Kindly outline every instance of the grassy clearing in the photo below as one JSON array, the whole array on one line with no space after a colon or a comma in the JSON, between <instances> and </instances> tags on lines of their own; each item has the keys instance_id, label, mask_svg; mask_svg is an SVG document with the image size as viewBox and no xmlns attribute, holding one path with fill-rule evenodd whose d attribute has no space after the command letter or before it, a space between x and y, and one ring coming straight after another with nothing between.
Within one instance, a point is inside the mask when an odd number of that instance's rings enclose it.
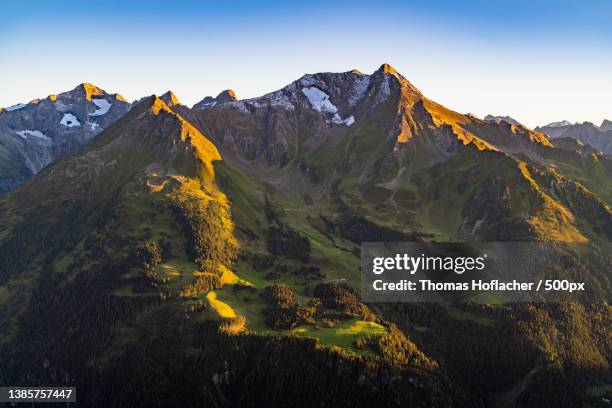
<instances>
[{"instance_id":1,"label":"grassy clearing","mask_svg":"<svg viewBox=\"0 0 612 408\"><path fill-rule=\"evenodd\" d=\"M253 286L253 284L247 280L241 278L237 275L231 270L224 265L219 265L219 268L222 272L222 276L221 274L220 281L221 285L228 285L239 284L247 286Z\"/></svg>"},{"instance_id":2,"label":"grassy clearing","mask_svg":"<svg viewBox=\"0 0 612 408\"><path fill-rule=\"evenodd\" d=\"M240 225L247 228L255 232L259 231L261 225L265 225L266 221L262 206L264 194L260 181L253 177L230 167L222 162L217 162L215 166L219 183L229 200L232 213L232 217L236 225Z\"/></svg>"},{"instance_id":3,"label":"grassy clearing","mask_svg":"<svg viewBox=\"0 0 612 408\"><path fill-rule=\"evenodd\" d=\"M245 291L235 291L232 286L226 286L215 291L217 299L231 306L236 314L243 316L247 319L247 327L252 331L259 334L270 330L265 323L265 315L264 313L265 305L263 301L257 293L253 294Z\"/></svg>"},{"instance_id":4,"label":"grassy clearing","mask_svg":"<svg viewBox=\"0 0 612 408\"><path fill-rule=\"evenodd\" d=\"M195 280L195 276L198 269L197 265L194 263L185 259L186 258L173 258L166 262L157 266L156 271L160 276L168 278L168 288L173 291L177 291L181 288Z\"/></svg>"},{"instance_id":5,"label":"grassy clearing","mask_svg":"<svg viewBox=\"0 0 612 408\"><path fill-rule=\"evenodd\" d=\"M379 324L354 318L339 323L332 327L318 327L310 325L304 325L288 330L272 330L265 322L264 310L266 306L257 294L251 294L244 291L234 291L230 285L215 291L215 300L231 308L237 314L246 318L249 331L258 335L271 336L284 336L291 335L304 338L318 339L323 345L341 347L361 354L369 352L356 349L354 345L355 341L367 335L378 335L386 332L386 328Z\"/></svg>"},{"instance_id":6,"label":"grassy clearing","mask_svg":"<svg viewBox=\"0 0 612 408\"><path fill-rule=\"evenodd\" d=\"M328 238L313 228L307 227L303 231L310 240L312 251L312 264L319 266L324 274L330 279L345 279L349 281L353 287L358 288L360 284L361 275L360 274L360 259L353 253L334 247ZM346 246L351 245L347 243Z\"/></svg>"},{"instance_id":7,"label":"grassy clearing","mask_svg":"<svg viewBox=\"0 0 612 408\"><path fill-rule=\"evenodd\" d=\"M302 326L286 331L280 332L280 334L289 335L294 335L300 337L317 339L322 343L328 345L336 346L355 351L361 352L361 350L357 350L354 345L355 341L367 335L378 335L386 333L386 328L376 323L355 319L352 319L338 323L336 326L329 328L320 328L313 326Z\"/></svg>"},{"instance_id":8,"label":"grassy clearing","mask_svg":"<svg viewBox=\"0 0 612 408\"><path fill-rule=\"evenodd\" d=\"M251 265L245 262L240 262L240 261L236 263L235 268L241 278L247 281L254 287L258 289L263 288L269 284L268 280L264 279L266 272L258 272L253 269Z\"/></svg>"},{"instance_id":9,"label":"grassy clearing","mask_svg":"<svg viewBox=\"0 0 612 408\"><path fill-rule=\"evenodd\" d=\"M237 317L237 315L231 306L217 299L216 293L213 290L206 295L206 297L210 305L217 313L220 317L225 318L233 318Z\"/></svg>"}]
</instances>

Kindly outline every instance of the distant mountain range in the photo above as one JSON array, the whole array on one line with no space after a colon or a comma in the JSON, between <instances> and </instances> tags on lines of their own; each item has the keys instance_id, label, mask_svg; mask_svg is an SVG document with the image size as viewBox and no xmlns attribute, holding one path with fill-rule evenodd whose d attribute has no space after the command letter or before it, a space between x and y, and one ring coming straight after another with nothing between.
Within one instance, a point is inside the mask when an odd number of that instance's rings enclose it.
<instances>
[{"instance_id":1,"label":"distant mountain range","mask_svg":"<svg viewBox=\"0 0 612 408\"><path fill-rule=\"evenodd\" d=\"M38 172L56 158L82 146L129 110L130 105L120 94L109 94L91 84L83 83L71 91L53 95L24 104L19 104L0 111L0 193L7 191Z\"/></svg>"},{"instance_id":2,"label":"distant mountain range","mask_svg":"<svg viewBox=\"0 0 612 408\"><path fill-rule=\"evenodd\" d=\"M612 154L612 121L605 119L599 127L590 122L577 123L573 124L566 120L557 122L553 122L543 126L538 126L533 130L546 134L549 138L554 139L553 144L560 148L579 150L583 152L592 153L601 152L609 155ZM519 121L509 116L497 116L489 114L485 116L485 121L494 122L499 122L501 121L519 126L523 126Z\"/></svg>"},{"instance_id":3,"label":"distant mountain range","mask_svg":"<svg viewBox=\"0 0 612 408\"><path fill-rule=\"evenodd\" d=\"M509 116L496 116L489 114L485 116L484 120L487 121L494 121L492 122L499 121L504 121L511 124L518 125L522 125L520 122L513 118Z\"/></svg>"},{"instance_id":4,"label":"distant mountain range","mask_svg":"<svg viewBox=\"0 0 612 408\"><path fill-rule=\"evenodd\" d=\"M77 387L82 406L407 406L438 407L586 406L609 381L612 311L608 304L544 303L512 304L501 293L481 304L363 303L359 297L362 242L558 242L560 263L548 264L555 278L582 282L600 293L610 293L609 251L596 248L612 240L612 159L570 138L552 138L505 119L483 120L453 111L428 98L392 66L385 64L369 75L358 71L307 74L278 90L256 98L240 99L230 90L187 107L171 92L145 97L132 104L86 83L67 93L0 113L3 154L12 161L3 174L5 189L21 183L0 197L0 384L67 384ZM561 243L584 244L585 250L562 249Z\"/></svg>"},{"instance_id":5,"label":"distant mountain range","mask_svg":"<svg viewBox=\"0 0 612 408\"><path fill-rule=\"evenodd\" d=\"M601 152L608 154L612 154L612 122L606 119L599 127L590 122L577 123L573 124L567 121L555 122L549 124L541 127L536 127L535 130L546 134L552 139L568 138L576 140L581 143L589 146Z\"/></svg>"},{"instance_id":6,"label":"distant mountain range","mask_svg":"<svg viewBox=\"0 0 612 408\"><path fill-rule=\"evenodd\" d=\"M83 83L70 91L23 103L0 109L0 194L7 191L35 174L56 158L80 147L128 111L131 106L120 94L110 94L90 83ZM577 149L584 152L590 149L612 155L612 121L604 120L599 127L589 122L572 124L567 121L554 122L544 126L536 127L535 131L544 133L552 139L567 138L578 141L578 143L558 139L555 144L563 148ZM227 103L236 102L255 106L258 99L264 101L275 96L279 91L263 97L239 102L233 90L225 90L215 97L207 96L193 106L194 110L207 109ZM523 126L519 121L509 116L487 114L483 120L487 122L503 122L519 126ZM170 107L180 104L179 99L169 91L160 97ZM331 117L335 123L344 123L340 117ZM350 122L355 118L346 118ZM474 115L466 115L476 119ZM313 98L319 97L313 94Z\"/></svg>"}]
</instances>

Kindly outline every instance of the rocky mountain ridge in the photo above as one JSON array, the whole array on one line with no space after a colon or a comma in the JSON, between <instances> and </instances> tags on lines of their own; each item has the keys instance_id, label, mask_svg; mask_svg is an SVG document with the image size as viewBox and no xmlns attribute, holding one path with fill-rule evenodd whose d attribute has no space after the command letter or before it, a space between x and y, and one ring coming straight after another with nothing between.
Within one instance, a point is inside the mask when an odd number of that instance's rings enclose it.
<instances>
[{"instance_id":1,"label":"rocky mountain ridge","mask_svg":"<svg viewBox=\"0 0 612 408\"><path fill-rule=\"evenodd\" d=\"M130 105L120 94L108 94L103 90L89 83L84 83L69 91L5 109L0 115L0 193L5 192L32 176L62 154L72 151L84 145L128 110Z\"/></svg>"},{"instance_id":2,"label":"rocky mountain ridge","mask_svg":"<svg viewBox=\"0 0 612 408\"><path fill-rule=\"evenodd\" d=\"M551 139L564 138L569 138L574 139L585 145L588 145L595 149L608 155L612 154L612 123L605 118L599 127L591 122L575 123L574 125L567 121L555 122L542 127L538 127L534 130L547 134Z\"/></svg>"},{"instance_id":3,"label":"rocky mountain ridge","mask_svg":"<svg viewBox=\"0 0 612 408\"><path fill-rule=\"evenodd\" d=\"M495 115L487 114L484 119L486 121L494 121L492 122L499 121L504 121L510 124L519 125L523 126L522 125L519 121L509 116Z\"/></svg>"},{"instance_id":4,"label":"rocky mountain ridge","mask_svg":"<svg viewBox=\"0 0 612 408\"><path fill-rule=\"evenodd\" d=\"M15 384L77 384L83 403L153 405L163 401L186 406L290 405L298 400L305 405L359 405L366 401L384 406L568 406L592 400L589 391L608 383L610 362L609 305L511 304L501 295L490 302L457 304L363 304L360 299L360 245L365 241L515 242L548 241L587 248L612 238L612 161L572 139L551 140L541 133L504 121L487 121L455 112L429 99L388 64L369 75L354 71L306 75L274 93L242 101L228 94L191 110L172 93L143 98L82 148L56 160L0 199L0 382ZM558 279L580 279L601 290L609 289L609 277L603 267L606 251L594 255L565 254L563 265L551 265ZM190 391L176 396L176 387Z\"/></svg>"}]
</instances>

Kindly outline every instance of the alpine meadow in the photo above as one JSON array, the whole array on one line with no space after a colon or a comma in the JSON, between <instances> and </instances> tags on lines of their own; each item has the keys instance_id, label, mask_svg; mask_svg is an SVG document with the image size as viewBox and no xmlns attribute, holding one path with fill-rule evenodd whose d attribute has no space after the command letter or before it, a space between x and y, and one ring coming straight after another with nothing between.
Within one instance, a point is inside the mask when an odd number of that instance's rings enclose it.
<instances>
[{"instance_id":1,"label":"alpine meadow","mask_svg":"<svg viewBox=\"0 0 612 408\"><path fill-rule=\"evenodd\" d=\"M501 298L449 303L368 303L361 300L360 250L362 242L524 242L579 243L589 250L570 252L558 247L562 262L549 265L557 276L582 282L604 295L611 293L610 253L603 249L612 238L612 161L603 128L589 140L571 124L563 137L533 130L510 119L458 113L428 98L392 66L383 63L375 72L310 73L275 91L256 98L239 99L231 89L187 107L173 92L132 101L89 84L0 111L0 313L0 386L76 386L79 406L225 406L580 407L607 407L612 399L612 310L608 301L510 303Z\"/></svg>"}]
</instances>

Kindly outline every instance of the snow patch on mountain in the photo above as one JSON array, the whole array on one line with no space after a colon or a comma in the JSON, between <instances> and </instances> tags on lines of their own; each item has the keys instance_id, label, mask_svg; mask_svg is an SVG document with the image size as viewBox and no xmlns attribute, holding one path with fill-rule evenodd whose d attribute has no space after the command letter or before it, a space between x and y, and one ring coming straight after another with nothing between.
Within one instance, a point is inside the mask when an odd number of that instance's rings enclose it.
<instances>
[{"instance_id":1,"label":"snow patch on mountain","mask_svg":"<svg viewBox=\"0 0 612 408\"><path fill-rule=\"evenodd\" d=\"M353 115L343 120L339 114L337 108L330 100L328 94L315 87L302 87L302 92L307 98L314 109L319 112L333 114L333 116L329 122L336 124L344 124L347 126L351 126L355 120Z\"/></svg>"},{"instance_id":2,"label":"snow patch on mountain","mask_svg":"<svg viewBox=\"0 0 612 408\"><path fill-rule=\"evenodd\" d=\"M371 76L367 75L363 75L356 78L353 86L351 95L349 97L349 105L354 106L358 104L365 94L369 86L370 82Z\"/></svg>"},{"instance_id":3,"label":"snow patch on mountain","mask_svg":"<svg viewBox=\"0 0 612 408\"><path fill-rule=\"evenodd\" d=\"M88 122L89 128L91 131L95 131L96 129L100 127L98 123L92 122Z\"/></svg>"},{"instance_id":4,"label":"snow patch on mountain","mask_svg":"<svg viewBox=\"0 0 612 408\"><path fill-rule=\"evenodd\" d=\"M391 88L389 80L389 75L384 75L384 79L381 83L378 95L377 96L376 101L377 103L381 103L387 100L391 94Z\"/></svg>"},{"instance_id":5,"label":"snow patch on mountain","mask_svg":"<svg viewBox=\"0 0 612 408\"><path fill-rule=\"evenodd\" d=\"M41 139L46 140L50 140L50 138L45 135L41 131L37 130L25 130L21 131L17 131L16 133L21 137L26 140L30 137L38 138Z\"/></svg>"},{"instance_id":6,"label":"snow patch on mountain","mask_svg":"<svg viewBox=\"0 0 612 408\"><path fill-rule=\"evenodd\" d=\"M351 115L351 116L343 120L342 120L340 116L337 112L333 117L331 121L332 123L337 124L344 124L347 126L351 126L355 121L354 116Z\"/></svg>"},{"instance_id":7,"label":"snow patch on mountain","mask_svg":"<svg viewBox=\"0 0 612 408\"><path fill-rule=\"evenodd\" d=\"M295 109L294 106L286 95L283 94L279 96L278 97L271 100L270 103L273 106L278 106L284 108L284 109L293 110Z\"/></svg>"},{"instance_id":8,"label":"snow patch on mountain","mask_svg":"<svg viewBox=\"0 0 612 408\"><path fill-rule=\"evenodd\" d=\"M261 97L252 99L246 100L244 102L258 108L267 103L271 106L277 106L289 110L294 110L295 108L291 102L286 94L281 90L280 90L267 94Z\"/></svg>"},{"instance_id":9,"label":"snow patch on mountain","mask_svg":"<svg viewBox=\"0 0 612 408\"><path fill-rule=\"evenodd\" d=\"M562 121L549 123L549 124L544 127L561 127L570 126L572 125L569 121L565 120Z\"/></svg>"},{"instance_id":10,"label":"snow patch on mountain","mask_svg":"<svg viewBox=\"0 0 612 408\"><path fill-rule=\"evenodd\" d=\"M18 104L17 104L4 108L5 111L15 111L26 107L28 105L24 103L20 103Z\"/></svg>"},{"instance_id":11,"label":"snow patch on mountain","mask_svg":"<svg viewBox=\"0 0 612 408\"><path fill-rule=\"evenodd\" d=\"M330 113L336 113L338 110L334 104L329 100L329 95L319 89L315 87L305 87L301 89L303 93L308 99L313 108L319 112Z\"/></svg>"},{"instance_id":12,"label":"snow patch on mountain","mask_svg":"<svg viewBox=\"0 0 612 408\"><path fill-rule=\"evenodd\" d=\"M88 116L101 116L105 114L110 110L111 104L108 100L104 99L92 99L92 101L96 106L96 111L93 113Z\"/></svg>"},{"instance_id":13,"label":"snow patch on mountain","mask_svg":"<svg viewBox=\"0 0 612 408\"><path fill-rule=\"evenodd\" d=\"M67 127L77 127L81 126L81 124L77 118L77 117L70 113L65 113L60 122L60 124L61 124Z\"/></svg>"},{"instance_id":14,"label":"snow patch on mountain","mask_svg":"<svg viewBox=\"0 0 612 408\"><path fill-rule=\"evenodd\" d=\"M316 78L313 74L307 74L298 80L299 84L303 87L308 87L308 88L316 86L321 86L325 87L325 82ZM290 90L294 90L295 87L293 83L287 87Z\"/></svg>"},{"instance_id":15,"label":"snow patch on mountain","mask_svg":"<svg viewBox=\"0 0 612 408\"><path fill-rule=\"evenodd\" d=\"M497 115L493 115L489 114L485 116L484 120L490 122L504 121L506 123L515 125L520 126L522 125L519 121L509 116Z\"/></svg>"}]
</instances>

